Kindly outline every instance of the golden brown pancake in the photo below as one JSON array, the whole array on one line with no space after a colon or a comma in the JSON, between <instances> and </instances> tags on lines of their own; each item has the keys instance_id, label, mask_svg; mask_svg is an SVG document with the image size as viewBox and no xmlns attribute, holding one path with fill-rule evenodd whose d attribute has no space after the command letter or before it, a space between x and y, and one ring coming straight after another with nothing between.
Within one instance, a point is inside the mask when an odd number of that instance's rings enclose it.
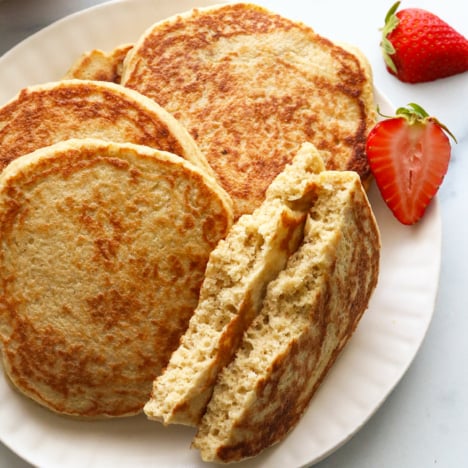
<instances>
[{"instance_id":1,"label":"golden brown pancake","mask_svg":"<svg viewBox=\"0 0 468 468\"><path fill-rule=\"evenodd\" d=\"M321 382L357 326L377 282L379 263L380 240L377 226L365 193L356 172L326 171L319 175L315 190L316 198L310 210L303 243L289 259L285 269L268 285L262 309L247 330L233 361L221 372L193 443L205 461L234 462L256 455L266 448L282 440L295 427Z\"/></svg>"},{"instance_id":2,"label":"golden brown pancake","mask_svg":"<svg viewBox=\"0 0 468 468\"><path fill-rule=\"evenodd\" d=\"M113 83L81 80L67 80L33 86L22 90L17 96L0 109L0 170L17 157L31 152L35 150L67 139L92 137L117 142L129 142L148 146L176 154L203 168L207 173L212 171L196 144L184 128L167 112L150 99L136 92Z\"/></svg>"},{"instance_id":3,"label":"golden brown pancake","mask_svg":"<svg viewBox=\"0 0 468 468\"><path fill-rule=\"evenodd\" d=\"M236 216L253 211L263 200L266 189L274 178L293 157L304 142L311 142L322 152L328 169L355 170L365 181L370 174L365 153L365 138L375 119L371 73L368 63L360 54L353 53L320 36L307 26L280 16L256 5L236 3L187 12L157 23L146 31L125 59L121 83L152 98L172 114L186 127L208 159L222 185L234 200Z\"/></svg>"},{"instance_id":4,"label":"golden brown pancake","mask_svg":"<svg viewBox=\"0 0 468 468\"><path fill-rule=\"evenodd\" d=\"M176 423L197 426L209 400L219 371L225 365L231 361L244 332L260 309L267 284L282 270L291 254L295 251L302 240L304 225L308 209L313 202L314 195L309 193L319 172L325 168L317 150L311 144L305 144L295 157L275 179L269 187L264 202L253 213L242 215L224 240L220 241L211 254L207 266L198 305L176 351L172 355L168 365L162 374L156 378L150 399L143 409L149 418L168 424Z\"/></svg>"},{"instance_id":5,"label":"golden brown pancake","mask_svg":"<svg viewBox=\"0 0 468 468\"><path fill-rule=\"evenodd\" d=\"M230 228L232 215L226 194L208 177L192 164L175 155L139 145L113 143L92 139L64 141L15 159L0 176L0 344L6 373L19 390L32 399L56 412L83 417L111 417L131 415L140 412L149 397L153 380L163 369L186 327L198 301L199 291L210 252Z\"/></svg>"},{"instance_id":6,"label":"golden brown pancake","mask_svg":"<svg viewBox=\"0 0 468 468\"><path fill-rule=\"evenodd\" d=\"M76 60L67 72L64 79L76 79L93 80L120 83L123 62L128 52L134 46L131 44L125 44L117 47L109 53L107 53L99 49L94 49L84 53Z\"/></svg>"}]
</instances>

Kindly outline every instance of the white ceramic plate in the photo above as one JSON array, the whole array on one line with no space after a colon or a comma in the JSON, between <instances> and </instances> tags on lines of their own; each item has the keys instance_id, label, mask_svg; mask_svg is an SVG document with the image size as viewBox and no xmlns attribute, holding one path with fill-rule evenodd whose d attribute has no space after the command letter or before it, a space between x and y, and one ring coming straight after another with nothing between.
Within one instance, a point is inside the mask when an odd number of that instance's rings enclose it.
<instances>
[{"instance_id":1,"label":"white ceramic plate","mask_svg":"<svg viewBox=\"0 0 468 468\"><path fill-rule=\"evenodd\" d=\"M381 201L378 191L372 188L370 196L382 234L381 272L378 286L369 307L356 332L315 396L302 420L286 440L253 459L236 465L240 467L295 467L316 462L325 457L351 437L378 408L406 371L420 346L432 317L437 288L440 262L441 224L437 199L431 206L422 222L411 228L400 225ZM23 397L11 388L4 377L0 374L0 440L33 465L52 467L128 467L133 466L182 467L208 466L201 462L197 452L189 448L194 429L179 426L165 428L141 416L127 419L91 422L78 421L55 415ZM76 58L84 51L95 48L110 50L117 45L136 40L144 29L159 19L198 6L213 4L211 0L184 0L175 2L171 0L124 0L98 6L68 17L35 34L0 58L0 105L11 99L18 90L28 85L60 79ZM392 113L391 107L381 94L377 92L377 98L384 113Z\"/></svg>"}]
</instances>

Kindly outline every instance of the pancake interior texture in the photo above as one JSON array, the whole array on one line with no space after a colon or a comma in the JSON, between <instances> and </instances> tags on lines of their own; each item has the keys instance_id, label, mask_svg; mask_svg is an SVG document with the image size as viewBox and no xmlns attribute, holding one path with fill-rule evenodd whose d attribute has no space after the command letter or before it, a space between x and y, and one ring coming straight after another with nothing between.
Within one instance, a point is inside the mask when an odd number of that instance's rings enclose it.
<instances>
[{"instance_id":1,"label":"pancake interior texture","mask_svg":"<svg viewBox=\"0 0 468 468\"><path fill-rule=\"evenodd\" d=\"M365 182L370 174L365 153L365 142L368 131L375 122L375 110L371 72L368 62L360 53L354 53L318 35L308 26L282 17L259 6L247 3L233 3L189 12L157 23L144 33L125 59L121 83L152 98L177 118L194 138L212 166L221 184L234 200L236 217L253 211L263 201L266 189L275 177L294 156L303 142L311 142L321 151L328 169L355 170Z\"/></svg>"},{"instance_id":2,"label":"pancake interior texture","mask_svg":"<svg viewBox=\"0 0 468 468\"><path fill-rule=\"evenodd\" d=\"M32 399L56 412L83 417L110 417L131 415L141 411L150 394L153 380L167 363L197 304L199 292L209 254L231 226L232 211L223 191L192 164L175 155L133 144L118 144L92 139L64 141L16 159L0 174L0 340L5 371L17 388Z\"/></svg>"},{"instance_id":3,"label":"pancake interior texture","mask_svg":"<svg viewBox=\"0 0 468 468\"><path fill-rule=\"evenodd\" d=\"M304 144L294 159L273 182L262 205L251 214L241 216L224 240L220 241L210 256L201 290L199 303L177 350L173 353L166 369L154 382L151 398L143 409L148 417L167 424L176 423L197 426L209 401L218 371L232 359L244 331L260 309L267 284L283 269L289 256L295 251L302 240L306 214L313 201L310 188L318 173L324 169L323 162L317 150L311 144Z\"/></svg>"},{"instance_id":4,"label":"pancake interior texture","mask_svg":"<svg viewBox=\"0 0 468 468\"><path fill-rule=\"evenodd\" d=\"M8 103L0 109L0 170L15 158L46 146L65 140L75 138L96 138L116 142L128 142L148 146L176 154L199 166L209 174L213 174L205 158L186 130L171 115L152 100L134 91L116 84L89 80L65 80L61 81L37 85L22 90Z\"/></svg>"},{"instance_id":5,"label":"pancake interior texture","mask_svg":"<svg viewBox=\"0 0 468 468\"><path fill-rule=\"evenodd\" d=\"M291 256L285 268L268 286L262 309L247 330L234 360L221 371L206 412L203 417L193 444L200 452L205 461L233 462L256 455L264 449L281 440L296 425L321 381L354 331L376 285L379 265L380 238L377 226L363 189L356 173L324 171L320 175L316 190L317 197L311 209L306 223L304 241L296 253Z\"/></svg>"}]
</instances>

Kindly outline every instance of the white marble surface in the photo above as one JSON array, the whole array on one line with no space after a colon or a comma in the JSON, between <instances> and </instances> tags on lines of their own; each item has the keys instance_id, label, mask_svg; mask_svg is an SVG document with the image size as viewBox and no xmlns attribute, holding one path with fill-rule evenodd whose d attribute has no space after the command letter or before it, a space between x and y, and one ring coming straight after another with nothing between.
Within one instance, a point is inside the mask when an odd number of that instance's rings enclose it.
<instances>
[{"instance_id":1,"label":"white marble surface","mask_svg":"<svg viewBox=\"0 0 468 468\"><path fill-rule=\"evenodd\" d=\"M379 410L355 436L337 451L315 466L322 468L342 467L351 468L424 468L428 467L459 468L468 467L468 242L468 185L465 180L468 174L468 73L426 84L411 85L401 83L387 73L382 62L378 45L384 15L392 2L377 0L287 0L265 0L257 2L295 19L303 19L307 11L308 23L320 33L333 39L355 44L367 55L373 67L376 86L397 106L416 101L447 125L457 137L459 143L454 145L449 171L439 192L443 225L442 262L439 288L433 320L420 350L404 377ZM73 12L102 2L98 0L68 0L64 2L56 0L0 0L0 55L28 35L57 19ZM402 7L421 7L436 13L466 36L468 35L468 2L457 0L403 0ZM27 464L0 443L0 467L25 468Z\"/></svg>"}]
</instances>

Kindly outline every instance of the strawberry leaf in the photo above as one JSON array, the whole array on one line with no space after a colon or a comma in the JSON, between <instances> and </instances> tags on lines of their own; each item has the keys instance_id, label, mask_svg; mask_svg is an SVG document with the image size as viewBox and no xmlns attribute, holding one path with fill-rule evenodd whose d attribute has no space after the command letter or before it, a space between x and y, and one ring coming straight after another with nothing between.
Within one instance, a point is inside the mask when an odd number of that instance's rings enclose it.
<instances>
[{"instance_id":1,"label":"strawberry leaf","mask_svg":"<svg viewBox=\"0 0 468 468\"><path fill-rule=\"evenodd\" d=\"M385 17L385 25L389 24L394 21L394 18L396 18L395 14L400 4L400 1L395 2L392 6L388 11ZM398 23L396 23L394 27L387 32L391 32Z\"/></svg>"},{"instance_id":2,"label":"strawberry leaf","mask_svg":"<svg viewBox=\"0 0 468 468\"><path fill-rule=\"evenodd\" d=\"M428 118L429 115L422 107L415 103L410 103L405 107L401 107L396 110L396 115L401 116L406 118L410 124L422 121Z\"/></svg>"},{"instance_id":3,"label":"strawberry leaf","mask_svg":"<svg viewBox=\"0 0 468 468\"><path fill-rule=\"evenodd\" d=\"M386 38L382 40L381 45L383 53L383 58L386 65L396 74L397 74L397 69L395 64L391 58L390 55L392 55L396 52L393 46Z\"/></svg>"},{"instance_id":4,"label":"strawberry leaf","mask_svg":"<svg viewBox=\"0 0 468 468\"><path fill-rule=\"evenodd\" d=\"M382 50L383 56L385 63L396 75L397 69L395 64L390 56L396 53L396 51L393 45L388 38L388 35L399 25L399 20L395 13L400 5L400 1L397 1L389 10L386 15L384 27L380 29L382 32L382 38L380 44Z\"/></svg>"}]
</instances>

